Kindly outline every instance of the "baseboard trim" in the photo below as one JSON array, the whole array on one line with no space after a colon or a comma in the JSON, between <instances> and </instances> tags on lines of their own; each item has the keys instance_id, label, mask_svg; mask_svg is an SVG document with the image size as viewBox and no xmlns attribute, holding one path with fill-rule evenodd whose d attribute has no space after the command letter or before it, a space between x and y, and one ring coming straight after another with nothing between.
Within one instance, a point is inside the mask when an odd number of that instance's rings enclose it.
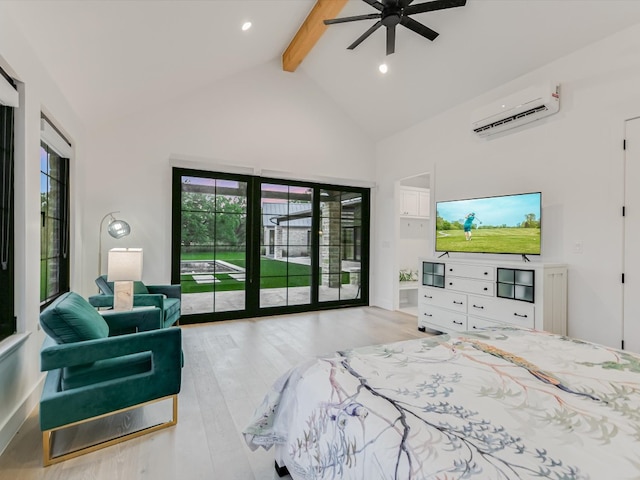
<instances>
[{"instance_id":1,"label":"baseboard trim","mask_svg":"<svg viewBox=\"0 0 640 480\"><path fill-rule=\"evenodd\" d=\"M38 405L42 389L44 383L45 375L42 375L39 380L34 386L30 392L26 394L2 426L0 426L0 455L2 455L12 440L24 423L35 407Z\"/></svg>"},{"instance_id":2,"label":"baseboard trim","mask_svg":"<svg viewBox=\"0 0 640 480\"><path fill-rule=\"evenodd\" d=\"M393 305L393 301L389 299L384 299L381 301L379 300L374 302L370 302L370 305L373 306L381 308L385 310L392 311L394 310Z\"/></svg>"}]
</instances>

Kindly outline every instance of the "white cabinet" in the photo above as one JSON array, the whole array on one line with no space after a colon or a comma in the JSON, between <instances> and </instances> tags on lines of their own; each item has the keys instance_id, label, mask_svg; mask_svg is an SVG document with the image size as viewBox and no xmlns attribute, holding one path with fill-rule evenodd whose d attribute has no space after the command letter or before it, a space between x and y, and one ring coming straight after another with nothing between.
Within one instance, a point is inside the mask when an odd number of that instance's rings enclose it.
<instances>
[{"instance_id":1,"label":"white cabinet","mask_svg":"<svg viewBox=\"0 0 640 480\"><path fill-rule=\"evenodd\" d=\"M418 295L418 328L423 329L428 328L444 332L473 330L498 325L510 325L547 331L563 335L567 335L567 265L514 262L489 262L428 258L421 258L419 263L420 285Z\"/></svg>"},{"instance_id":2,"label":"white cabinet","mask_svg":"<svg viewBox=\"0 0 640 480\"><path fill-rule=\"evenodd\" d=\"M430 191L426 189L414 187L400 187L400 208L399 215L405 217L411 217L428 218L430 214Z\"/></svg>"}]
</instances>

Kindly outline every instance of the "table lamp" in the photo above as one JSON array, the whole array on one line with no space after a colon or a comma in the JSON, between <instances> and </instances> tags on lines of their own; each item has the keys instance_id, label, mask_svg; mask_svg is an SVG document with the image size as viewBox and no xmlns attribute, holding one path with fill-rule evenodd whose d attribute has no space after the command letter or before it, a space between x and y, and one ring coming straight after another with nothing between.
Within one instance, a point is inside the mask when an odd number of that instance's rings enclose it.
<instances>
[{"instance_id":1,"label":"table lamp","mask_svg":"<svg viewBox=\"0 0 640 480\"><path fill-rule=\"evenodd\" d=\"M131 310L133 307L133 294L134 290L133 285L133 281L141 281L142 277L143 261L143 252L142 248L114 248L109 250L108 255L108 266L107 281L114 282L114 310L123 311Z\"/></svg>"}]
</instances>

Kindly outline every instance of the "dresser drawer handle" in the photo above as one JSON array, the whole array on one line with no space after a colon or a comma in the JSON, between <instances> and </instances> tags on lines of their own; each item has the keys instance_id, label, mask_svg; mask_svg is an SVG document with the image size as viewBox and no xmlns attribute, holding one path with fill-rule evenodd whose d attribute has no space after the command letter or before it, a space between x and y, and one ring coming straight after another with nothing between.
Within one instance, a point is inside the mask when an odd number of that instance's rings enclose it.
<instances>
[{"instance_id":1,"label":"dresser drawer handle","mask_svg":"<svg viewBox=\"0 0 640 480\"><path fill-rule=\"evenodd\" d=\"M473 304L472 306L475 308L482 309L484 309L484 306L480 305Z\"/></svg>"},{"instance_id":2,"label":"dresser drawer handle","mask_svg":"<svg viewBox=\"0 0 640 480\"><path fill-rule=\"evenodd\" d=\"M463 302L461 301L459 302L454 300L453 303L457 305L463 305Z\"/></svg>"},{"instance_id":3,"label":"dresser drawer handle","mask_svg":"<svg viewBox=\"0 0 640 480\"><path fill-rule=\"evenodd\" d=\"M488 287L484 287L483 290L486 291L488 290Z\"/></svg>"},{"instance_id":4,"label":"dresser drawer handle","mask_svg":"<svg viewBox=\"0 0 640 480\"><path fill-rule=\"evenodd\" d=\"M432 314L424 313L425 316L432 317L433 315Z\"/></svg>"},{"instance_id":5,"label":"dresser drawer handle","mask_svg":"<svg viewBox=\"0 0 640 480\"><path fill-rule=\"evenodd\" d=\"M488 272L484 272L484 275L488 275L490 273ZM475 327L474 326L474 328L475 328Z\"/></svg>"},{"instance_id":6,"label":"dresser drawer handle","mask_svg":"<svg viewBox=\"0 0 640 480\"><path fill-rule=\"evenodd\" d=\"M514 317L515 316L523 318L528 318L528 315L524 314L524 315L522 314L514 313Z\"/></svg>"},{"instance_id":7,"label":"dresser drawer handle","mask_svg":"<svg viewBox=\"0 0 640 480\"><path fill-rule=\"evenodd\" d=\"M453 323L457 325L463 325L463 322L459 322L454 320Z\"/></svg>"},{"instance_id":8,"label":"dresser drawer handle","mask_svg":"<svg viewBox=\"0 0 640 480\"><path fill-rule=\"evenodd\" d=\"M434 297L424 294L424 297L430 299L431 299Z\"/></svg>"}]
</instances>

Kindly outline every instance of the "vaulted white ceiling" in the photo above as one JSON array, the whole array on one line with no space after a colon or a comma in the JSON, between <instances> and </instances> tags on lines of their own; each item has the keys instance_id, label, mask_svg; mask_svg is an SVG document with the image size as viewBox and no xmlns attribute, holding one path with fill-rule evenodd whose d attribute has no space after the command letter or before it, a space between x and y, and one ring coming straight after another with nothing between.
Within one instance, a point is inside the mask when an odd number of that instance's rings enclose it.
<instances>
[{"instance_id":1,"label":"vaulted white ceiling","mask_svg":"<svg viewBox=\"0 0 640 480\"><path fill-rule=\"evenodd\" d=\"M255 66L279 59L316 0L134 0L124 1L5 0L1 1L80 117L90 125L97 125L206 86ZM396 53L385 58L385 34L381 28L353 51L345 49L375 21L371 20L330 26L296 72L282 75L307 75L374 139L390 135L640 21L640 0L469 0L464 7L417 15L413 17L441 34L433 43L402 27L397 28ZM349 0L340 17L377 12L361 0ZM253 28L243 33L240 28L245 19L253 22ZM385 60L390 72L383 76L376 69Z\"/></svg>"}]
</instances>

